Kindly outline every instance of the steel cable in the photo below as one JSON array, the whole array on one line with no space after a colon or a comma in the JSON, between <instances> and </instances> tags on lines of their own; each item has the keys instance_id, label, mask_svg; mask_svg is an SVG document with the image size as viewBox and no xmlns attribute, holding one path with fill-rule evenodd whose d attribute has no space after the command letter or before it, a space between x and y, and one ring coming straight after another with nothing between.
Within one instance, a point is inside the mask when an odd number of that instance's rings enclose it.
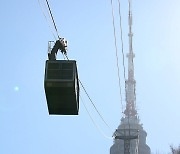
<instances>
[{"instance_id":1,"label":"steel cable","mask_svg":"<svg viewBox=\"0 0 180 154\"><path fill-rule=\"evenodd\" d=\"M114 39L116 54L116 63L118 74L118 81L119 87L120 99L122 110L122 114L124 110L123 108L122 97L121 83L120 76L119 62L118 53L117 43L116 32L115 24L114 15L113 1L111 0L112 15L113 25Z\"/></svg>"},{"instance_id":2,"label":"steel cable","mask_svg":"<svg viewBox=\"0 0 180 154\"><path fill-rule=\"evenodd\" d=\"M51 32L52 33L55 40L57 40L56 36L55 35L51 29L53 27L51 27L47 17L43 9L43 5L42 7L40 0L38 0L39 5L45 18L49 28L50 28Z\"/></svg>"},{"instance_id":3,"label":"steel cable","mask_svg":"<svg viewBox=\"0 0 180 154\"><path fill-rule=\"evenodd\" d=\"M84 107L90 118L92 122L97 129L100 133L101 135L108 139L112 140L112 137L109 137L106 135L105 134L100 128L97 124L88 110L81 96L80 95L81 102L82 102Z\"/></svg>"},{"instance_id":4,"label":"steel cable","mask_svg":"<svg viewBox=\"0 0 180 154\"><path fill-rule=\"evenodd\" d=\"M111 131L112 133L112 130L108 124L104 119L100 113L95 105L87 92L81 81L79 80L80 83L88 98L92 104L94 108L102 120L105 124ZM46 0L46 2L49 12L50 16L52 21L57 34L59 41L61 39L58 32L57 26L56 26L54 18L49 4L48 0ZM69 59L67 55L66 53L65 55L67 59L68 61ZM85 108L87 109L86 106ZM109 138L108 136L107 138Z\"/></svg>"},{"instance_id":5,"label":"steel cable","mask_svg":"<svg viewBox=\"0 0 180 154\"><path fill-rule=\"evenodd\" d=\"M57 27L55 23L55 21L50 7L48 0L46 0L46 4L47 4L50 15L55 29L59 40L60 40L60 37L58 32Z\"/></svg>"},{"instance_id":6,"label":"steel cable","mask_svg":"<svg viewBox=\"0 0 180 154\"><path fill-rule=\"evenodd\" d=\"M86 90L80 79L79 78L79 82L81 85L88 98L92 104L94 108L102 120L109 129L112 133L112 129L111 128L108 124L104 119L103 116L102 116L93 102Z\"/></svg>"},{"instance_id":7,"label":"steel cable","mask_svg":"<svg viewBox=\"0 0 180 154\"><path fill-rule=\"evenodd\" d=\"M122 23L121 9L121 5L120 0L118 0L119 8L119 17L120 25L121 39L121 44L122 48L121 46L122 51L121 49L123 59L123 63L124 75L124 81L126 81L126 77L125 72L126 72L125 65L124 50L124 45L123 40L123 36Z\"/></svg>"}]
</instances>

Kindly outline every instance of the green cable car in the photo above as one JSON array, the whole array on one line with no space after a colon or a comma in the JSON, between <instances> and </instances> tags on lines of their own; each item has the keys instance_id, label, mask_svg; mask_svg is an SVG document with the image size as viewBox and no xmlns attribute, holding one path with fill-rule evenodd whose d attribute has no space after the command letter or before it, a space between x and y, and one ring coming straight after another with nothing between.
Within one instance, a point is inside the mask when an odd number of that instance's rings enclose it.
<instances>
[{"instance_id":1,"label":"green cable car","mask_svg":"<svg viewBox=\"0 0 180 154\"><path fill-rule=\"evenodd\" d=\"M65 47L62 41L58 40L49 54L48 53L49 60L46 61L45 70L45 74L44 85L47 103L48 109L50 115L78 115L79 109L79 85L77 68L76 61L74 60L56 60L56 54L59 48L62 51L60 52L64 51Z\"/></svg>"}]
</instances>

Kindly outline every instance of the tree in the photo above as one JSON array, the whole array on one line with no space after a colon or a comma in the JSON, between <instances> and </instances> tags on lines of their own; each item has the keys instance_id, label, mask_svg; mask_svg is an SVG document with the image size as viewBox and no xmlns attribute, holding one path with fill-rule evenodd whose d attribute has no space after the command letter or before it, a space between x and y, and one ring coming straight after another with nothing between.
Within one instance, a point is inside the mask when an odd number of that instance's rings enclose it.
<instances>
[{"instance_id":1,"label":"tree","mask_svg":"<svg viewBox=\"0 0 180 154\"><path fill-rule=\"evenodd\" d=\"M178 148L176 148L171 145L170 147L172 154L180 154L180 144Z\"/></svg>"}]
</instances>

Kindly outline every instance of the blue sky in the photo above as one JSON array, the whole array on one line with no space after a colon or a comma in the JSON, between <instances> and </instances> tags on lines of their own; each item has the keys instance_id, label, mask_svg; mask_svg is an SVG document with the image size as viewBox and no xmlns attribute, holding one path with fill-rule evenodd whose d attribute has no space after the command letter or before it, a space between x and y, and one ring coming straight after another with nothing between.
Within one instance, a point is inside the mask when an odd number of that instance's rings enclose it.
<instances>
[{"instance_id":1,"label":"blue sky","mask_svg":"<svg viewBox=\"0 0 180 154\"><path fill-rule=\"evenodd\" d=\"M47 42L54 39L50 29L44 17L37 0L31 1L15 0L17 1L0 1L0 14L1 54L0 99L0 154L37 154L41 153L46 154L70 154L74 153L99 154L109 154L109 148L113 144L113 140L106 139L99 132L93 124L88 115L84 107L82 102L80 102L80 116L49 116L48 114L43 85L45 60L47 59ZM133 46L136 56L134 61L135 65L135 76L137 83L136 91L137 95L137 106L140 118L143 125L148 134L147 138L147 142L153 152L159 151L162 154L168 153L170 144L177 146L180 142L180 131L179 127L180 111L179 113L180 103L179 91L180 83L180 45L179 41L180 31L180 1L176 0L143 1L137 0L133 2L133 29L134 35L133 42ZM110 132L92 108L82 89L81 95L90 112L103 132L108 136L112 136L112 131L116 129L120 123L121 113L121 107L119 95L114 43L110 1L101 1L92 0L86 1L80 0L76 1L68 0L50 0L49 2L61 37L65 37L69 41L68 52L69 58L77 60L80 79L83 83L92 99L101 113L112 129ZM128 2L124 0L121 4L124 47L124 51L128 53L128 39L127 35L128 31L127 23L128 7ZM122 82L122 90L124 91L121 48L118 21L117 2L114 1L116 24L118 38L119 58ZM44 7L44 0L41 1ZM123 100L125 99L123 91Z\"/></svg>"}]
</instances>

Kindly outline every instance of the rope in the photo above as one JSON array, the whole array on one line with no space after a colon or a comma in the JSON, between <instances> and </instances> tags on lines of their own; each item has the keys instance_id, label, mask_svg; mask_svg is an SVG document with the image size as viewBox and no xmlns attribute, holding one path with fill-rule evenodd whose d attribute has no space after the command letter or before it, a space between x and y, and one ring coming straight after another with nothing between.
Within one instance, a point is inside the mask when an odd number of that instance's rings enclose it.
<instances>
[{"instance_id":1,"label":"rope","mask_svg":"<svg viewBox=\"0 0 180 154\"><path fill-rule=\"evenodd\" d=\"M124 81L126 81L125 71L126 73L125 66L125 62L124 53L124 49L123 36L122 26L122 22L121 9L121 5L120 0L118 0L119 8L119 17L120 25L121 39L121 44L122 48L121 49L123 50L121 50L123 58L123 62L124 76Z\"/></svg>"},{"instance_id":2,"label":"rope","mask_svg":"<svg viewBox=\"0 0 180 154\"><path fill-rule=\"evenodd\" d=\"M58 34L57 26L56 26L54 18L49 4L48 0L46 0L46 4L47 4L50 15L55 29L59 40L60 40L59 33Z\"/></svg>"},{"instance_id":3,"label":"rope","mask_svg":"<svg viewBox=\"0 0 180 154\"><path fill-rule=\"evenodd\" d=\"M87 92L85 88L79 78L79 81L83 89L91 103L98 114L104 123L109 129L112 133L113 132L109 125L108 124L104 119L102 115L100 113L95 105Z\"/></svg>"},{"instance_id":4,"label":"rope","mask_svg":"<svg viewBox=\"0 0 180 154\"><path fill-rule=\"evenodd\" d=\"M113 4L112 0L111 1L112 15L113 23L114 37L116 54L116 63L118 74L118 83L119 87L120 99L122 110L122 114L124 110L123 110L122 95L121 87L120 74L119 64L118 60L119 62L118 53L117 45L116 32L115 24L114 15L114 11Z\"/></svg>"},{"instance_id":5,"label":"rope","mask_svg":"<svg viewBox=\"0 0 180 154\"><path fill-rule=\"evenodd\" d=\"M110 127L104 119L98 110L90 97L87 92L81 81L79 79L79 81L85 92L93 106L100 117L107 127L112 131ZM51 18L55 29L59 40L60 40L59 34L58 33L57 26L56 26L54 18L49 4L48 0L46 0L46 2L49 12ZM66 53L65 56L67 59L68 61L69 59L67 55Z\"/></svg>"},{"instance_id":6,"label":"rope","mask_svg":"<svg viewBox=\"0 0 180 154\"><path fill-rule=\"evenodd\" d=\"M89 116L92 122L98 131L98 133L99 131L101 135L108 139L112 140L112 137L110 137L106 135L105 134L100 128L97 124L88 110L83 100L82 99L81 95L80 97L81 101L82 102L84 107L85 107L85 109Z\"/></svg>"},{"instance_id":7,"label":"rope","mask_svg":"<svg viewBox=\"0 0 180 154\"><path fill-rule=\"evenodd\" d=\"M51 32L52 33L55 40L57 40L57 39L51 28L50 24L45 13L41 4L40 0L38 0L39 5L41 8L43 14L45 18L49 28L50 28Z\"/></svg>"}]
</instances>

